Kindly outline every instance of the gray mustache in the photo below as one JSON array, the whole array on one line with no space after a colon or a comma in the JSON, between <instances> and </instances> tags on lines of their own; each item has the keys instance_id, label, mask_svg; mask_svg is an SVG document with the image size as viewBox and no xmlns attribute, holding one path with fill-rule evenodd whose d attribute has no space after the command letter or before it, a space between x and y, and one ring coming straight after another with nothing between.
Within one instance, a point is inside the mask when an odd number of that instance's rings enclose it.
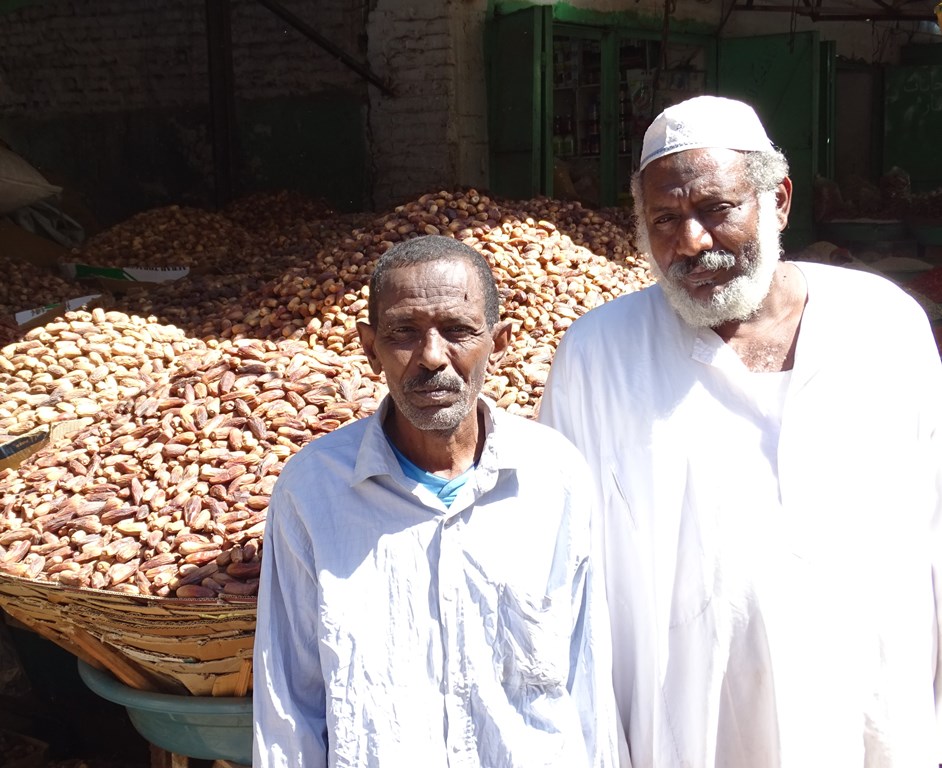
<instances>
[{"instance_id":1,"label":"gray mustache","mask_svg":"<svg viewBox=\"0 0 942 768\"><path fill-rule=\"evenodd\" d=\"M403 386L406 391L413 391L419 389L438 389L448 391L457 392L461 391L463 384L462 380L458 377L442 372L438 372L430 375L421 375L413 377L405 382Z\"/></svg>"},{"instance_id":2,"label":"gray mustache","mask_svg":"<svg viewBox=\"0 0 942 768\"><path fill-rule=\"evenodd\" d=\"M677 263L669 267L668 274L671 278L678 279L683 278L695 269L700 268L710 270L729 269L735 266L735 256L729 252L723 251L706 251Z\"/></svg>"}]
</instances>

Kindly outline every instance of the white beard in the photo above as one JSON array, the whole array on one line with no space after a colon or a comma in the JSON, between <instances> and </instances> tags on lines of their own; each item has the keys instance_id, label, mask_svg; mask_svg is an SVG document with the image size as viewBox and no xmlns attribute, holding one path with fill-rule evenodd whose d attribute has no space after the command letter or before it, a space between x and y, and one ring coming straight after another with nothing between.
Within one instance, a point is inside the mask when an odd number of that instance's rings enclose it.
<instances>
[{"instance_id":1,"label":"white beard","mask_svg":"<svg viewBox=\"0 0 942 768\"><path fill-rule=\"evenodd\" d=\"M683 320L692 326L713 328L728 322L747 320L757 312L768 294L781 253L780 234L777 221L775 190L760 194L758 202L758 222L756 239L743 247L743 253L737 256L723 252L710 252L706 258L720 262L731 257L742 265L743 271L705 301L693 298L685 288L682 278L690 266L681 261L671 266L666 275L650 255L651 249L647 226L642 217L638 217L637 235L640 249L647 254L650 268L670 304Z\"/></svg>"}]
</instances>

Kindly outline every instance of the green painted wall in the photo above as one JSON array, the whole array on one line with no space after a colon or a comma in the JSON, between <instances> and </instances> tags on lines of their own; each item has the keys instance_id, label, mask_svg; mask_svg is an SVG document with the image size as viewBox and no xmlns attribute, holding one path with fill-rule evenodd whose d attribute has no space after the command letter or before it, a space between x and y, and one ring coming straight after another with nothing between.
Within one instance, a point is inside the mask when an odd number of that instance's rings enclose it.
<instances>
[{"instance_id":1,"label":"green painted wall","mask_svg":"<svg viewBox=\"0 0 942 768\"><path fill-rule=\"evenodd\" d=\"M553 20L560 22L610 27L626 27L635 32L640 31L663 32L663 14L640 10L608 11L598 11L575 7L566 3L555 2L552 6ZM670 21L670 35L681 34L714 35L715 30L714 26L701 21L679 18L672 14ZM489 0L488 9L488 17L493 17L494 13L507 14L524 8L533 7L534 3L523 0Z\"/></svg>"}]
</instances>

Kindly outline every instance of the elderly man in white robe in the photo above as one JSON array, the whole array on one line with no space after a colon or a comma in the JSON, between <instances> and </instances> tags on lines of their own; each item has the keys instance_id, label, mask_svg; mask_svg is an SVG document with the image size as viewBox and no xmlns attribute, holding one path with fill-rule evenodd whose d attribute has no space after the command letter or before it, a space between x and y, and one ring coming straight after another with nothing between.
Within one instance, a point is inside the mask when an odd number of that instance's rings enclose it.
<instances>
[{"instance_id":1,"label":"elderly man in white robe","mask_svg":"<svg viewBox=\"0 0 942 768\"><path fill-rule=\"evenodd\" d=\"M938 715L940 693L940 467L942 368L925 313L906 293L880 276L839 267L786 261L781 255L780 232L787 225L792 189L785 157L775 149L751 106L718 97L699 97L666 109L648 129L633 186L640 239L658 284L593 310L568 329L554 361L539 416L571 439L588 459L604 509L607 589L613 625L615 690L634 768L810 768L814 767L927 768L942 761Z\"/></svg>"}]
</instances>

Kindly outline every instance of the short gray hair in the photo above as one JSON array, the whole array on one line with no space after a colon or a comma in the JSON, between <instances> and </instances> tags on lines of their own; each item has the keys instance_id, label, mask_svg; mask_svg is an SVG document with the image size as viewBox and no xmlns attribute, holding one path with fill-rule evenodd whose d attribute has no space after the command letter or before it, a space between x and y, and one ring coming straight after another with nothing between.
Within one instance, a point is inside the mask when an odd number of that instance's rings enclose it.
<instances>
[{"instance_id":1,"label":"short gray hair","mask_svg":"<svg viewBox=\"0 0 942 768\"><path fill-rule=\"evenodd\" d=\"M439 235L424 235L396 243L379 258L371 275L368 299L368 321L371 326L376 327L379 319L379 297L385 287L389 271L396 268L437 261L450 261L461 260L468 264L478 276L483 295L485 320L490 329L499 321L500 309L500 300L493 273L485 257L472 247L455 238Z\"/></svg>"}]
</instances>

